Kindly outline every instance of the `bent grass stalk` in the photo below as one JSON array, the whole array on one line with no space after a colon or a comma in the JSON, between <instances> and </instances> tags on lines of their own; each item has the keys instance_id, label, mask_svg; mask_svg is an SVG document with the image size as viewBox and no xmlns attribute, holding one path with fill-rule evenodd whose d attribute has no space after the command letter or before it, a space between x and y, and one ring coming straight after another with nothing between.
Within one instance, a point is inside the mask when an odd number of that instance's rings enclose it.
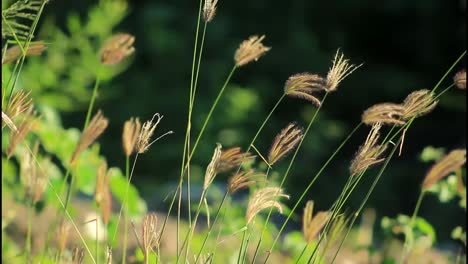
<instances>
[{"instance_id":1,"label":"bent grass stalk","mask_svg":"<svg viewBox=\"0 0 468 264\"><path fill-rule=\"evenodd\" d=\"M362 125L364 123L359 123L348 135L342 142L338 147L319 170L311 181L301 195L291 210L286 219L283 223L270 248L267 252L268 252L268 254L264 262L265 264L268 260L271 252L276 244L286 225L289 221L295 211L309 190L318 178L328 165L338 153L347 142Z\"/></svg>"},{"instance_id":2,"label":"bent grass stalk","mask_svg":"<svg viewBox=\"0 0 468 264\"><path fill-rule=\"evenodd\" d=\"M283 178L278 188L282 188L283 185L291 169L297 155L301 147L304 140L307 135L310 128L314 122L326 99L328 94L328 92L326 92L323 97L320 104L316 110L305 131L295 150L292 158L291 159ZM252 262L253 263L255 262L259 247L260 247L265 230L270 218L273 208L270 208L268 215L261 232L260 238L256 247L254 255Z\"/></svg>"}]
</instances>

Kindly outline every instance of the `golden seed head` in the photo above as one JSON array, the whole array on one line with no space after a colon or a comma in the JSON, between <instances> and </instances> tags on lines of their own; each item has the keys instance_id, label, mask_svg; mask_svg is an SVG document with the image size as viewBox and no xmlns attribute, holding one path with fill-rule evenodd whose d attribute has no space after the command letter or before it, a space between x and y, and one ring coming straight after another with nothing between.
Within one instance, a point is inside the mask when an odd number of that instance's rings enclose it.
<instances>
[{"instance_id":1,"label":"golden seed head","mask_svg":"<svg viewBox=\"0 0 468 264\"><path fill-rule=\"evenodd\" d=\"M33 107L32 104L27 112L23 115L21 123L15 128L17 128L16 132L12 132L10 135L9 140L9 145L7 151L7 155L9 159L12 156L17 145L21 143L25 138L35 127L39 118L34 110L33 112Z\"/></svg>"},{"instance_id":2,"label":"golden seed head","mask_svg":"<svg viewBox=\"0 0 468 264\"><path fill-rule=\"evenodd\" d=\"M330 212L321 211L317 212L313 217L313 209L314 205L313 201L308 201L304 209L302 223L302 229L304 237L307 243L309 243L317 236L320 231L324 226L328 220L330 216Z\"/></svg>"},{"instance_id":3,"label":"golden seed head","mask_svg":"<svg viewBox=\"0 0 468 264\"><path fill-rule=\"evenodd\" d=\"M4 124L8 126L13 132L17 132L18 131L17 128L14 123L7 114L2 111L2 124Z\"/></svg>"},{"instance_id":4,"label":"golden seed head","mask_svg":"<svg viewBox=\"0 0 468 264\"><path fill-rule=\"evenodd\" d=\"M70 160L70 164L74 164L80 154L87 148L96 141L96 140L104 131L108 125L108 119L104 117L101 111L99 110L89 123L89 124L84 130L74 151Z\"/></svg>"},{"instance_id":5,"label":"golden seed head","mask_svg":"<svg viewBox=\"0 0 468 264\"><path fill-rule=\"evenodd\" d=\"M466 150L460 149L455 149L445 156L435 164L431 168L426 175L422 185L423 190L427 190L434 184L458 169L465 164L466 160Z\"/></svg>"},{"instance_id":6,"label":"golden seed head","mask_svg":"<svg viewBox=\"0 0 468 264\"><path fill-rule=\"evenodd\" d=\"M112 201L109 183L109 175L107 167L107 163L103 160L99 165L97 171L96 183L95 196L95 201L98 207L102 212L102 216L104 224L107 224L109 221L111 213Z\"/></svg>"},{"instance_id":7,"label":"golden seed head","mask_svg":"<svg viewBox=\"0 0 468 264\"><path fill-rule=\"evenodd\" d=\"M136 149L137 153L143 153L147 151L152 144L166 135L174 133L171 131L167 132L161 136L154 140L150 142L152 135L153 135L156 128L160 121L162 120L163 116L158 113L157 113L155 114L154 114L151 120L145 122L142 127L140 131L136 145ZM156 121L154 120L155 118L156 116Z\"/></svg>"},{"instance_id":8,"label":"golden seed head","mask_svg":"<svg viewBox=\"0 0 468 264\"><path fill-rule=\"evenodd\" d=\"M275 138L270 149L268 156L268 162L271 166L278 161L283 158L294 149L303 137L303 130L294 123L288 123L287 127L282 130Z\"/></svg>"},{"instance_id":9,"label":"golden seed head","mask_svg":"<svg viewBox=\"0 0 468 264\"><path fill-rule=\"evenodd\" d=\"M373 125L376 123L388 124L400 126L405 124L405 121L402 120L404 113L405 108L401 105L392 103L383 103L372 106L363 112L362 117L362 122L368 125Z\"/></svg>"},{"instance_id":10,"label":"golden seed head","mask_svg":"<svg viewBox=\"0 0 468 264\"><path fill-rule=\"evenodd\" d=\"M68 241L69 235L69 233L71 226L68 222L63 221L59 226L56 232L56 236L55 239L56 239L59 251L62 252L66 249Z\"/></svg>"},{"instance_id":11,"label":"golden seed head","mask_svg":"<svg viewBox=\"0 0 468 264\"><path fill-rule=\"evenodd\" d=\"M144 217L142 227L142 242L141 246L145 256L146 256L151 252L155 250L158 246L158 238L157 223L158 221L156 213L151 212Z\"/></svg>"},{"instance_id":12,"label":"golden seed head","mask_svg":"<svg viewBox=\"0 0 468 264\"><path fill-rule=\"evenodd\" d=\"M247 208L246 217L246 224L249 224L256 215L261 211L267 208L273 207L277 208L280 213L282 213L282 207L280 203L275 199L282 197L289 199L288 195L284 194L282 189L277 187L265 187L256 191L255 191L249 200Z\"/></svg>"},{"instance_id":13,"label":"golden seed head","mask_svg":"<svg viewBox=\"0 0 468 264\"><path fill-rule=\"evenodd\" d=\"M267 47L262 44L262 40L266 37L263 35L260 37L255 35L248 38L249 39L242 42L239 47L236 51L234 56L235 64L237 67L245 65L253 61L257 61L259 57L263 56L266 52L270 50L270 47Z\"/></svg>"},{"instance_id":14,"label":"golden seed head","mask_svg":"<svg viewBox=\"0 0 468 264\"><path fill-rule=\"evenodd\" d=\"M456 86L460 89L466 90L466 78L467 74L466 73L466 69L463 69L456 73L456 74L453 79Z\"/></svg>"},{"instance_id":15,"label":"golden seed head","mask_svg":"<svg viewBox=\"0 0 468 264\"><path fill-rule=\"evenodd\" d=\"M82 264L84 260L85 253L83 248L74 247L72 253L72 260L73 264Z\"/></svg>"},{"instance_id":16,"label":"golden seed head","mask_svg":"<svg viewBox=\"0 0 468 264\"><path fill-rule=\"evenodd\" d=\"M133 118L132 116L132 118L124 123L124 126L122 136L122 144L124 152L127 157L131 155L135 149L135 146L137 142L140 132L141 126L140 122L138 118Z\"/></svg>"},{"instance_id":17,"label":"golden seed head","mask_svg":"<svg viewBox=\"0 0 468 264\"><path fill-rule=\"evenodd\" d=\"M434 98L433 94L428 90L419 90L414 92L413 92L407 96L403 103L404 110L403 117L404 120L408 120L412 118L424 115L428 113L434 109L438 102Z\"/></svg>"},{"instance_id":18,"label":"golden seed head","mask_svg":"<svg viewBox=\"0 0 468 264\"><path fill-rule=\"evenodd\" d=\"M220 159L222 151L221 152L222 146L222 145L218 143L217 143L211 160L208 166L207 167L205 174L204 183L203 189L206 190L213 181L217 173L217 169Z\"/></svg>"},{"instance_id":19,"label":"golden seed head","mask_svg":"<svg viewBox=\"0 0 468 264\"><path fill-rule=\"evenodd\" d=\"M28 110L32 105L32 100L30 97L30 91L26 92L23 91L25 90L19 90L19 91L12 95L11 99L10 99L5 108L3 111L6 116L9 117L10 121L14 122L15 118L20 114ZM2 114L2 129L6 124L5 120L3 117L3 112Z\"/></svg>"},{"instance_id":20,"label":"golden seed head","mask_svg":"<svg viewBox=\"0 0 468 264\"><path fill-rule=\"evenodd\" d=\"M33 147L32 152L24 152L21 157L20 168L20 179L26 189L27 197L31 199L34 204L41 200L44 193L47 187L49 174L46 171L38 169L38 164L36 159L38 152L39 147L39 143L37 140Z\"/></svg>"},{"instance_id":21,"label":"golden seed head","mask_svg":"<svg viewBox=\"0 0 468 264\"><path fill-rule=\"evenodd\" d=\"M358 68L362 66L362 64L357 66L350 64L348 59L344 59L344 54L339 52L341 51L338 49L333 60L332 67L329 69L326 80L326 91L334 91L338 88L339 83Z\"/></svg>"},{"instance_id":22,"label":"golden seed head","mask_svg":"<svg viewBox=\"0 0 468 264\"><path fill-rule=\"evenodd\" d=\"M256 156L251 154L250 152L242 152L240 147L234 147L224 150L222 150L220 158L216 169L217 173L220 173L228 171L236 167L240 166L244 163L249 162L255 159Z\"/></svg>"},{"instance_id":23,"label":"golden seed head","mask_svg":"<svg viewBox=\"0 0 468 264\"><path fill-rule=\"evenodd\" d=\"M23 54L21 48L17 45L16 45L7 49L3 58L2 63L3 64L7 64L17 60L22 57ZM34 42L30 43L28 48L25 52L26 57L27 56L34 56L41 55L46 48L47 48L43 41L36 41L38 42Z\"/></svg>"},{"instance_id":24,"label":"golden seed head","mask_svg":"<svg viewBox=\"0 0 468 264\"><path fill-rule=\"evenodd\" d=\"M248 171L241 172L233 174L228 180L228 191L231 195L232 194L241 189L247 188L248 187L254 185L260 181L265 181L266 179L265 174L261 173L255 173L253 169L249 169Z\"/></svg>"},{"instance_id":25,"label":"golden seed head","mask_svg":"<svg viewBox=\"0 0 468 264\"><path fill-rule=\"evenodd\" d=\"M369 167L381 162L385 159L381 157L388 145L379 145L378 142L380 135L379 131L381 127L381 123L375 123L372 127L363 145L359 149L356 154L350 166L350 175L352 176L357 175L363 172L369 168Z\"/></svg>"},{"instance_id":26,"label":"golden seed head","mask_svg":"<svg viewBox=\"0 0 468 264\"><path fill-rule=\"evenodd\" d=\"M205 21L206 22L211 22L214 17L216 12L217 4L218 0L205 0L204 6L203 9L203 18Z\"/></svg>"},{"instance_id":27,"label":"golden seed head","mask_svg":"<svg viewBox=\"0 0 468 264\"><path fill-rule=\"evenodd\" d=\"M113 36L105 42L101 51L101 63L107 65L113 65L117 64L134 53L135 49L133 45L135 40L135 37L127 33L120 33Z\"/></svg>"},{"instance_id":28,"label":"golden seed head","mask_svg":"<svg viewBox=\"0 0 468 264\"><path fill-rule=\"evenodd\" d=\"M286 95L298 98L307 100L319 107L321 103L315 94L325 90L326 80L320 76L316 74L306 73L300 73L292 76L286 81L284 90Z\"/></svg>"}]
</instances>

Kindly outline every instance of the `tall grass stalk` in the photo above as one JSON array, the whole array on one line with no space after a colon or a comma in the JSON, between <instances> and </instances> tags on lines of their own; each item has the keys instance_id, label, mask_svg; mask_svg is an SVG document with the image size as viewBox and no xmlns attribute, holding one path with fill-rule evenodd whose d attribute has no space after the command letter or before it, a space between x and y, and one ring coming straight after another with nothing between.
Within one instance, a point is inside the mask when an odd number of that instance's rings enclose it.
<instances>
[{"instance_id":1,"label":"tall grass stalk","mask_svg":"<svg viewBox=\"0 0 468 264\"><path fill-rule=\"evenodd\" d=\"M362 125L364 123L359 123L348 135L337 148L319 170L302 193L301 195L291 210L286 219L283 223L270 248L267 252L268 252L267 256L264 262L265 263L268 261L271 250L272 251L284 229L295 211L310 189L317 179L329 164L344 146L347 142Z\"/></svg>"},{"instance_id":2,"label":"tall grass stalk","mask_svg":"<svg viewBox=\"0 0 468 264\"><path fill-rule=\"evenodd\" d=\"M127 245L128 231L128 197L125 197L126 202L124 204L124 231L123 236L122 255L122 264L125 264L126 262ZM127 182L127 187L130 183L130 175L129 171L130 165L130 156L126 156L125 171L126 178Z\"/></svg>"}]
</instances>

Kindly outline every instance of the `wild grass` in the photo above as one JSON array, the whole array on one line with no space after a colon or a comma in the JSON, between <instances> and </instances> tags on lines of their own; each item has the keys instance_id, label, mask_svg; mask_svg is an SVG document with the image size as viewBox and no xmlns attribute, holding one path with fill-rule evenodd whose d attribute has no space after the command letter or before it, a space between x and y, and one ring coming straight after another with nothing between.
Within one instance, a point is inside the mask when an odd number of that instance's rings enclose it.
<instances>
[{"instance_id":1,"label":"wild grass","mask_svg":"<svg viewBox=\"0 0 468 264\"><path fill-rule=\"evenodd\" d=\"M176 189L169 195L169 209L164 216L141 209L136 217L134 213L142 202L131 180L138 170L137 162L139 155L152 151L154 144L171 144L173 131L161 132L163 115L157 113L141 125L139 117L132 117L122 125L122 153L125 158L124 173L117 173L115 167L109 167L105 158L99 155L98 139L106 131L109 121L100 110L95 111L103 71L108 67L121 64L134 54L136 37L129 33L119 33L100 40L100 47L95 47L95 57L98 64L83 127L79 134L75 129L75 138L59 149L51 149L48 139L41 131L51 132L53 138L60 137L61 127L49 124L47 113L36 114L35 99L28 90L17 85L27 56L41 56L47 46L46 40L32 41L39 20L48 1L18 1L2 12L2 39L6 40L2 52L2 65L9 66L14 65L2 88L2 134L8 135L7 140L2 146L2 163L8 167L19 167L17 171L2 169L2 186L13 186L15 200L27 208L25 238L14 240L6 228L14 222L2 214L2 235L16 254L13 258L6 247L2 247L2 252L9 256L1 259L8 263L221 263L230 258L231 263L280 263L286 259L287 263L334 263L381 178L397 152L402 153L406 133L418 118L425 118L438 104L438 99L454 87L466 90L466 71L453 72L465 55L465 50L453 63L432 90L411 91L401 103L387 102L373 105L361 114L361 122L355 126L315 173L301 193L290 193L284 185L291 175L302 147L326 102L327 97L347 88L345 81L357 69L365 71L363 64L353 64L338 47L327 74L306 72L294 74L286 80L281 94L246 146L223 147L222 143L210 142L214 148L212 158L207 164L199 202L192 201L191 164L204 134L208 130L219 103L236 72L244 67L255 67L255 63L270 52L265 35L253 35L242 41L232 55L232 65L195 137L192 123L194 110L197 105L196 96L206 36L209 24L216 22L217 0L200 0L195 32L190 82L188 86L188 107L179 177ZM302 217L302 233L294 252L285 252L285 229L290 220L300 213L298 209L317 180L332 163L337 155L363 125L371 126L368 134L349 165L349 175L340 193L329 209L314 213L314 206L321 203L320 199L306 202ZM417 215L424 197L432 187L457 173L457 194L463 199L465 190L462 176L462 168L466 161L466 151L457 149L444 156L431 167L422 183L419 198L410 220L404 225L398 226L404 234L403 247L399 252L399 262L407 264L421 234L416 228L422 224ZM285 97L304 100L316 108L304 130L294 119L276 134L267 153L260 151L257 140ZM40 206L53 208L57 216L44 232L47 237L44 248L34 249L33 225L40 213ZM99 216L84 221L75 207L78 193L91 190ZM363 196L358 208L351 212L347 207L358 186L365 185L365 175L372 180ZM218 191L214 183L221 182L216 175L229 172L226 191ZM245 206L236 205L234 194L242 191L251 193ZM274 213L287 214L277 230L271 219ZM88 174L95 176L91 188L80 179ZM90 222L94 225L94 238L82 227ZM288 161L286 171L280 171L277 163ZM184 182L187 187L187 205L183 205ZM171 222L175 224L175 234L166 232ZM230 218L239 208L243 211L241 217ZM294 205L289 209L283 201L290 198ZM218 192L219 197L216 202L207 199ZM175 249L171 252L163 250L169 244ZM17 177L22 180L13 184L9 179ZM199 223L202 215L206 217L206 225ZM280 181L270 175L274 173L280 174ZM114 197L118 197L119 205L113 206ZM101 231L106 233L104 240L99 240ZM466 243L466 234L457 237ZM51 233L58 233L54 244ZM444 82L449 84L439 93ZM371 167L380 167L375 174ZM454 80L446 81L452 73ZM79 238L71 242L73 235ZM27 23L17 18L26 18ZM50 161L52 154L57 159Z\"/></svg>"}]
</instances>

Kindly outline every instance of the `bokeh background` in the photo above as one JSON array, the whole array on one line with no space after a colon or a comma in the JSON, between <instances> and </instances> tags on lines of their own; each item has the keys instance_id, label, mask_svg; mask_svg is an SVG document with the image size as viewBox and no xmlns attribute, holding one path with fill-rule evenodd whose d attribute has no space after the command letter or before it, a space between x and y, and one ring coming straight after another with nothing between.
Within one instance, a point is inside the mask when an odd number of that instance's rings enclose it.
<instances>
[{"instance_id":1,"label":"bokeh background","mask_svg":"<svg viewBox=\"0 0 468 264\"><path fill-rule=\"evenodd\" d=\"M320 167L345 137L359 122L361 113L371 105L383 102L400 102L412 91L425 88L431 89L466 48L466 1L462 0L390 0L382 1L360 0L326 1L299 0L283 1L256 0L228 1L220 0L216 16L207 31L193 121L193 140L233 63L233 54L241 41L254 34L266 34L265 44L272 47L271 51L257 62L247 65L236 72L213 116L194 159L192 172L194 180L200 182L217 141L226 146L246 146L261 123L283 92L284 82L290 75L301 72L326 73L338 47L354 64L365 64L344 81L336 92L329 96L305 141L286 185L286 192L292 194L291 205ZM120 142L123 122L135 115L146 121L157 111L165 117L156 131L158 135L172 129L175 133L154 144L149 152L140 156L133 180L148 202L149 208L163 210L166 206L161 200L178 180L180 167L187 114L191 63L198 1L182 1L142 0L129 2L128 14L114 32L128 32L136 36L136 52L129 67L115 78L101 83L100 92L96 105L110 118L110 126L101 139L101 151L111 166L125 167ZM393 158L367 205L376 209L378 219L383 216L394 217L397 213L411 214L419 192L419 187L430 164L424 163L418 157L425 146L443 147L448 150L466 147L466 113L465 92L452 89L442 97L438 107L430 114L417 120L406 135L403 155ZM312 188L307 198L315 200L318 208L325 209L336 199L348 176L348 167L354 153L365 138L369 128L362 128L353 137ZM294 120L305 127L316 109L309 102L286 98L277 110L255 144L263 152L267 151L276 133L288 123ZM450 231L457 225L464 225L466 213L455 204L441 205L435 197L426 198L420 212L438 231L438 240L444 245L450 245ZM52 21L68 33L70 13L85 20L94 1L55 1L49 3L44 14L44 25ZM62 113L64 127L82 127L87 105L85 100L80 104L75 104ZM358 191L351 198L350 209L357 208L375 173L369 173ZM46 26L39 28L39 37L47 38L48 32ZM282 162L278 167L278 172L283 172L288 162ZM452 73L441 87L450 86ZM464 61L454 69L458 70L466 66ZM87 89L91 95L92 82Z\"/></svg>"}]
</instances>

